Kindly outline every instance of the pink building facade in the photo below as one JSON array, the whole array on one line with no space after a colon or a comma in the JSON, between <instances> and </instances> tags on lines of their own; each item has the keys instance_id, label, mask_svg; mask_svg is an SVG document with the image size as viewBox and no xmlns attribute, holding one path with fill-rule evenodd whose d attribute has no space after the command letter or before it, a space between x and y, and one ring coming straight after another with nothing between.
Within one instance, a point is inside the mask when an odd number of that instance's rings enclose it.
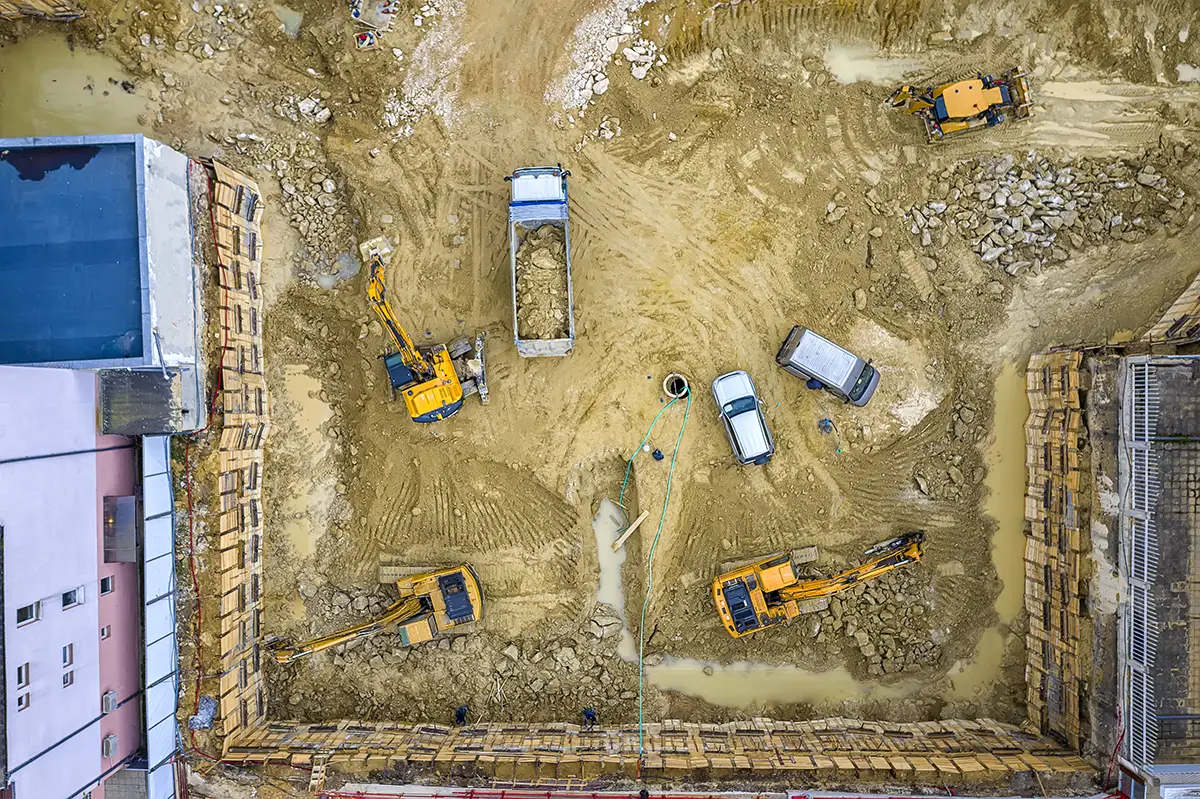
<instances>
[{"instance_id":1,"label":"pink building facade","mask_svg":"<svg viewBox=\"0 0 1200 799\"><path fill-rule=\"evenodd\" d=\"M0 532L3 547L4 779L0 793L19 799L103 799L105 780L131 766L145 771L144 711L145 703L142 573L135 536L122 538L115 525L140 523L139 515L120 517L111 508L124 502L125 510L136 509L141 486L141 442L137 439L97 434L97 377L88 371L0 366Z\"/></svg>"}]
</instances>

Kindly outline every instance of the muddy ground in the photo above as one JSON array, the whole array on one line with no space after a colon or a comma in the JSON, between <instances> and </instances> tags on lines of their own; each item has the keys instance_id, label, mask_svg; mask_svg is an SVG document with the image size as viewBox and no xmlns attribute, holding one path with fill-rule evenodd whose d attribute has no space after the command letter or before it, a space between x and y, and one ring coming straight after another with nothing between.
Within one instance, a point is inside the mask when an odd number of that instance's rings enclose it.
<instances>
[{"instance_id":1,"label":"muddy ground","mask_svg":"<svg viewBox=\"0 0 1200 799\"><path fill-rule=\"evenodd\" d=\"M1005 361L1019 366L1033 349L1137 329L1153 320L1195 273L1198 83L1180 82L1200 60L1200 14L1190 2L1014 0L998 7L964 2L760 3L445 0L417 26L404 14L377 50L355 50L352 20L340 4L306 0L272 6L92 1L89 16L66 27L78 51L95 48L127 65L140 99L123 120L195 156L215 155L252 174L267 189L267 358L274 413L265 480L268 631L293 638L329 632L391 601L376 575L381 558L421 565L471 561L487 594L487 614L477 634L407 651L384 639L270 670L273 717L447 720L466 701L479 719L568 720L590 705L608 722L637 720L637 666L622 658L613 607L597 606L599 556L590 521L602 497L616 498L627 459L662 405L661 381L668 371L684 372L695 387L654 562L654 581L646 611L649 717L715 721L759 712L789 719L831 714L905 720L978 716L1023 720L1024 615L1018 602L996 600L1022 576L1020 535L1000 538L982 503L995 490L1019 526L1023 485L986 480L996 380ZM824 574L845 566L869 543L915 528L927 531L926 559L803 624L735 641L720 628L707 588L720 562L817 543ZM567 359L520 359L513 348L504 176L517 167L560 162L571 169L571 235L577 347ZM1015 192L1031 151L1055 181L1074 170L1127 170L1100 228L1056 244L1037 267L1013 256L982 260L977 226L927 231L930 202L989 219L981 186L1006 155ZM367 305L356 243L381 234L397 244L387 279L396 313L420 343L487 329L491 398L436 426L415 426L388 396L379 356L388 346ZM883 106L904 74L921 83L1017 65L1029 69L1037 102L1033 118L931 147L917 121ZM849 409L776 368L772 355L793 323L806 324L877 362L883 383L867 409ZM714 376L739 367L754 376L779 451L767 467L735 466L707 388ZM638 635L648 552L662 505L669 465L640 455L633 480L638 503L651 517L627 545L624 621ZM28 22L1 27L0 79L47 42L64 29ZM649 443L670 455L684 417L682 403L665 412ZM27 124L0 88L7 136ZM47 93L77 92L96 103L95 92L67 81Z\"/></svg>"}]
</instances>

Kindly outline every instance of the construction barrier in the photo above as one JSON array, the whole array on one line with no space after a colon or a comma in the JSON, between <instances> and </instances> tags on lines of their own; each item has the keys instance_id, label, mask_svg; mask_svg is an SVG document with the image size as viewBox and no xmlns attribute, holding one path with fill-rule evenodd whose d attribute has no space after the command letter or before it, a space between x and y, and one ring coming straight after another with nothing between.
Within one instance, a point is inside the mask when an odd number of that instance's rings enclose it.
<instances>
[{"instance_id":1,"label":"construction barrier","mask_svg":"<svg viewBox=\"0 0 1200 799\"><path fill-rule=\"evenodd\" d=\"M1071 749L1078 751L1086 736L1081 729L1081 714L1089 684L1083 656L1090 662L1091 623L1080 613L1089 575L1085 553L1090 547L1086 507L1079 505L1084 471L1081 467L1080 440L1085 436L1080 399L1080 351L1066 350L1032 355L1026 374L1026 388L1032 411L1025 425L1027 478L1025 517L1029 524L1025 552L1025 607L1029 615L1026 674L1028 719L1036 730L1061 737Z\"/></svg>"},{"instance_id":2,"label":"construction barrier","mask_svg":"<svg viewBox=\"0 0 1200 799\"><path fill-rule=\"evenodd\" d=\"M263 583L262 556L263 511L261 489L264 442L270 427L269 403L263 373L261 265L262 255L260 224L263 208L257 183L215 161L212 206L213 237L218 255L221 332L223 338L220 375L223 418L219 449L220 536L218 546L220 581L220 648L221 670L218 704L218 726L227 741L231 735L258 727L265 721L267 708L265 682L262 677L262 605Z\"/></svg>"},{"instance_id":3,"label":"construction barrier","mask_svg":"<svg viewBox=\"0 0 1200 799\"><path fill-rule=\"evenodd\" d=\"M0 0L0 18L11 19L23 16L36 17L43 17L58 20L67 20L77 18L83 15L82 11L72 3L64 0Z\"/></svg>"},{"instance_id":4,"label":"construction barrier","mask_svg":"<svg viewBox=\"0 0 1200 799\"><path fill-rule=\"evenodd\" d=\"M644 758L639 763L639 734L636 726L585 730L576 725L497 724L455 728L432 724L406 724L342 721L326 724L269 723L226 746L225 761L244 765L275 764L381 770L404 765L424 765L445 771L468 770L500 785L583 785L606 775L685 777L690 775L731 776L746 772L781 775L803 773L812 778L894 779L929 784L1003 780L1015 773L1039 772L1044 778L1092 771L1082 759L1064 751L1054 742L993 720L902 723L868 722L836 718L807 722L787 722L756 718L717 725L668 721L646 724Z\"/></svg>"}]
</instances>

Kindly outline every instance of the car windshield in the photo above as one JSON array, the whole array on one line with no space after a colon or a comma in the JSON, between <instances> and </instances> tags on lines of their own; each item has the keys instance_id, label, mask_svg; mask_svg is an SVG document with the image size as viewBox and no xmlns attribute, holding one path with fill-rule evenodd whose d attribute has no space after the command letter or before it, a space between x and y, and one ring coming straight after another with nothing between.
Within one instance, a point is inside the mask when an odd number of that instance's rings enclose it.
<instances>
[{"instance_id":1,"label":"car windshield","mask_svg":"<svg viewBox=\"0 0 1200 799\"><path fill-rule=\"evenodd\" d=\"M875 373L875 369L869 364L865 365L854 386L849 393L850 400L857 400L861 398Z\"/></svg>"},{"instance_id":2,"label":"car windshield","mask_svg":"<svg viewBox=\"0 0 1200 799\"><path fill-rule=\"evenodd\" d=\"M727 416L733 417L752 410L756 409L756 403L753 397L743 397L725 404L724 409Z\"/></svg>"}]
</instances>

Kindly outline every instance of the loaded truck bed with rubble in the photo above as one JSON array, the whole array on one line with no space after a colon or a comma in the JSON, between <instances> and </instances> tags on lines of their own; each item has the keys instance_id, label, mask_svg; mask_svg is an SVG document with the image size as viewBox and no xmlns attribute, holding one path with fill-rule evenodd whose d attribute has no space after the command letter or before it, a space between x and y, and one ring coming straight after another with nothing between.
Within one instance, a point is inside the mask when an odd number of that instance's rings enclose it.
<instances>
[{"instance_id":1,"label":"loaded truck bed with rubble","mask_svg":"<svg viewBox=\"0 0 1200 799\"><path fill-rule=\"evenodd\" d=\"M509 205L510 257L513 286L514 340L519 354L528 357L568 355L572 350L574 342L573 302L571 289L569 229L567 215L567 172L558 167L532 167L517 170L507 179L511 184L511 200Z\"/></svg>"}]
</instances>

